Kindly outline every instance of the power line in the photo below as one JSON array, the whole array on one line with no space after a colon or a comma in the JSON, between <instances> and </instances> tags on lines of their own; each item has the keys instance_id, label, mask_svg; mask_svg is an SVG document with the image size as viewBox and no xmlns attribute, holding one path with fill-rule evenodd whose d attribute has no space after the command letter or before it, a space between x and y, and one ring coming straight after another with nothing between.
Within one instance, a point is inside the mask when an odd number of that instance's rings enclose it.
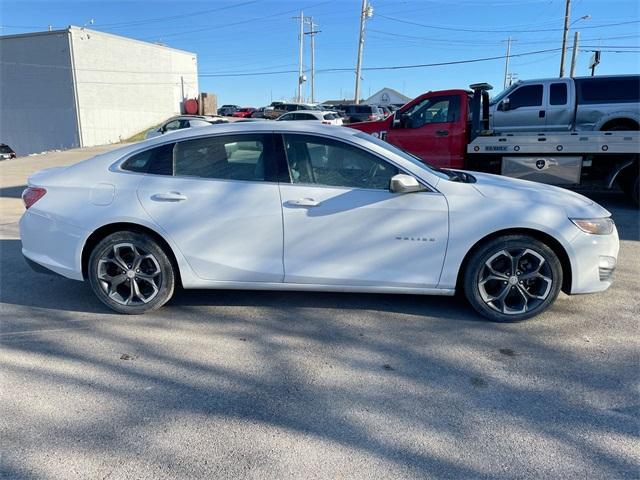
<instances>
[{"instance_id":1,"label":"power line","mask_svg":"<svg viewBox=\"0 0 640 480\"><path fill-rule=\"evenodd\" d=\"M259 0L251 0L241 3L237 3L221 7L182 14L148 19L143 19L127 22L118 22L99 25L103 28L125 28L131 26L136 26L149 23L153 23L167 21L210 13L236 8L251 4L258 3Z\"/></svg>"},{"instance_id":2,"label":"power line","mask_svg":"<svg viewBox=\"0 0 640 480\"><path fill-rule=\"evenodd\" d=\"M470 63L475 63L507 58L505 54L499 56L442 62L423 64L400 65L373 67L362 67L363 71L395 70L421 68L452 65ZM264 72L240 72L224 74L213 73L209 74L198 74L202 77L221 77L244 76L271 75L290 73L295 73L295 70L288 70L284 71ZM512 58L534 55L551 52L558 52L561 48L548 49L509 55ZM346 67L344 68L332 68L316 70L317 73L346 72L353 72L353 68Z\"/></svg>"},{"instance_id":3,"label":"power line","mask_svg":"<svg viewBox=\"0 0 640 480\"><path fill-rule=\"evenodd\" d=\"M477 33L518 33L541 32L549 32L562 31L562 28L544 29L512 30L498 30L476 29L446 27L435 25L424 24L420 23L379 14L378 16L390 20L402 23L434 29L450 31L457 31ZM612 26L616 26L640 23L640 20L635 20L631 21L580 27L584 29L602 28Z\"/></svg>"},{"instance_id":4,"label":"power line","mask_svg":"<svg viewBox=\"0 0 640 480\"><path fill-rule=\"evenodd\" d=\"M235 26L285 15L298 12L300 11L300 7L291 9L264 16L230 23L226 23L222 25L207 26L207 27L196 29L180 32L172 33L159 36L163 39L165 38L213 30ZM330 0L301 7L306 10L326 4L334 3ZM142 40L155 39L159 37L157 35L152 37L143 37Z\"/></svg>"}]
</instances>

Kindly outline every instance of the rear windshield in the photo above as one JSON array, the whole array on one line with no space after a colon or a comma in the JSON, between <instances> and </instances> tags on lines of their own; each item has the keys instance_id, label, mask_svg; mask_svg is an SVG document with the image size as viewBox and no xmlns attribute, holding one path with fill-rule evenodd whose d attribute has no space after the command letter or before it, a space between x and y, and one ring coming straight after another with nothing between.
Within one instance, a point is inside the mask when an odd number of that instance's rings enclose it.
<instances>
[{"instance_id":1,"label":"rear windshield","mask_svg":"<svg viewBox=\"0 0 640 480\"><path fill-rule=\"evenodd\" d=\"M326 114L322 117L326 120L334 120L340 117L337 115L333 113L329 113L327 114Z\"/></svg>"},{"instance_id":2,"label":"rear windshield","mask_svg":"<svg viewBox=\"0 0 640 480\"><path fill-rule=\"evenodd\" d=\"M4 146L0 146L0 153L12 153L12 150L6 145L2 145Z\"/></svg>"},{"instance_id":3,"label":"rear windshield","mask_svg":"<svg viewBox=\"0 0 640 480\"><path fill-rule=\"evenodd\" d=\"M368 105L363 105L361 106L359 105L355 107L356 114L357 113L369 113L373 112L373 107Z\"/></svg>"},{"instance_id":4,"label":"rear windshield","mask_svg":"<svg viewBox=\"0 0 640 480\"><path fill-rule=\"evenodd\" d=\"M598 78L576 79L576 83L578 94L578 101L585 104L596 103L611 103L634 102L640 102L640 76L628 76L630 77L606 78Z\"/></svg>"}]
</instances>

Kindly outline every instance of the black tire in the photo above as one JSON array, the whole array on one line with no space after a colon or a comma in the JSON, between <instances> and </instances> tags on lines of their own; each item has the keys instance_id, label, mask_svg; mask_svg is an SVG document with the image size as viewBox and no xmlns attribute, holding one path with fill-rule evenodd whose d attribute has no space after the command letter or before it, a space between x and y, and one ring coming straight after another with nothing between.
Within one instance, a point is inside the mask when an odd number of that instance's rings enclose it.
<instances>
[{"instance_id":1,"label":"black tire","mask_svg":"<svg viewBox=\"0 0 640 480\"><path fill-rule=\"evenodd\" d=\"M465 268L463 280L464 293L471 306L484 317L494 322L515 322L525 320L541 313L551 306L558 296L563 280L563 274L560 261L551 248L534 238L522 235L511 235L493 239L480 246L469 259Z\"/></svg>"},{"instance_id":2,"label":"black tire","mask_svg":"<svg viewBox=\"0 0 640 480\"><path fill-rule=\"evenodd\" d=\"M631 121L623 123L615 123L602 129L602 131L636 131L640 130L640 126L634 122Z\"/></svg>"},{"instance_id":3,"label":"black tire","mask_svg":"<svg viewBox=\"0 0 640 480\"><path fill-rule=\"evenodd\" d=\"M98 243L91 253L88 265L88 282L99 300L118 313L131 314L139 314L158 309L172 297L175 286L175 277L174 266L161 246L151 237L145 234L128 231L122 231L111 234Z\"/></svg>"}]
</instances>

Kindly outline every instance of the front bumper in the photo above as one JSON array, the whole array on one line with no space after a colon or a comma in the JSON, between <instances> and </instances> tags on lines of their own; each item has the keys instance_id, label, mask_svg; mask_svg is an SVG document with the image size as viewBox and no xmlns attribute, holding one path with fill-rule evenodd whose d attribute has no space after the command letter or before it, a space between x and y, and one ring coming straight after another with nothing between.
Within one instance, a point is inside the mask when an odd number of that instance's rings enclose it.
<instances>
[{"instance_id":1,"label":"front bumper","mask_svg":"<svg viewBox=\"0 0 640 480\"><path fill-rule=\"evenodd\" d=\"M578 294L599 292L608 289L613 281L613 275L616 266L619 248L619 240L616 226L610 235L592 235L581 232L571 241L572 252L572 279L571 294Z\"/></svg>"},{"instance_id":2,"label":"front bumper","mask_svg":"<svg viewBox=\"0 0 640 480\"><path fill-rule=\"evenodd\" d=\"M28 263L33 262L48 270L74 280L83 280L81 261L82 246L88 235L83 230L55 219L50 216L39 213L32 208L26 211L20 220L19 225L22 244L22 252Z\"/></svg>"}]
</instances>

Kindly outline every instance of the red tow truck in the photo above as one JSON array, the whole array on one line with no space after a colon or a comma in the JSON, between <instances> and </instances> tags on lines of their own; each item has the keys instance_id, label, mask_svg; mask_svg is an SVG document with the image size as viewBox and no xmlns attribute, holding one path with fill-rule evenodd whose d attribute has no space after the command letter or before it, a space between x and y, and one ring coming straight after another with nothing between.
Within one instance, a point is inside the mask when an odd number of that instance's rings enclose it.
<instances>
[{"instance_id":1,"label":"red tow truck","mask_svg":"<svg viewBox=\"0 0 640 480\"><path fill-rule=\"evenodd\" d=\"M411 101L384 120L352 124L348 126L373 135L405 150L435 167L472 170L505 175L518 178L569 187L588 184L606 188L620 187L639 205L639 176L640 134L630 131L574 131L538 133L534 132L517 132L501 133L489 130L489 83L470 85L470 90L459 89L427 92Z\"/></svg>"}]
</instances>

